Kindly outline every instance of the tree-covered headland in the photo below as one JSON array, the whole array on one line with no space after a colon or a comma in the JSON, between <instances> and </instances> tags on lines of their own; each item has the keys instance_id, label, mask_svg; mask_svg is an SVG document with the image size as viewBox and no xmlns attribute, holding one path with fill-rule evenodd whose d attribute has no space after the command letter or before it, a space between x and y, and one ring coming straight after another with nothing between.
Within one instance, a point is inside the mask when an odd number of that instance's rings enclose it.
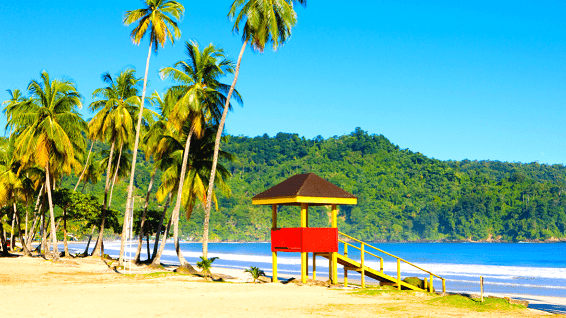
<instances>
[{"instance_id":1,"label":"tree-covered headland","mask_svg":"<svg viewBox=\"0 0 566 318\"><path fill-rule=\"evenodd\" d=\"M550 165L535 163L513 163L494 161L440 161L395 145L382 135L371 135L358 128L350 134L325 138L304 139L295 134L280 133L273 137L266 135L256 137L228 136L223 150L233 154L238 160L225 163L233 176L228 182L232 192L232 197L220 199L220 211L211 218L213 233L217 239L241 240L268 240L271 221L269 207L251 206L251 197L295 174L313 172L357 196L358 206L340 206L339 227L341 231L367 241L469 240L496 240L503 241L548 240L566 237L566 169L562 164ZM282 207L279 222L283 226L299 226L298 208ZM329 209L319 208L310 212L312 226L327 226ZM188 227L191 234L198 232L197 222Z\"/></svg>"}]
</instances>

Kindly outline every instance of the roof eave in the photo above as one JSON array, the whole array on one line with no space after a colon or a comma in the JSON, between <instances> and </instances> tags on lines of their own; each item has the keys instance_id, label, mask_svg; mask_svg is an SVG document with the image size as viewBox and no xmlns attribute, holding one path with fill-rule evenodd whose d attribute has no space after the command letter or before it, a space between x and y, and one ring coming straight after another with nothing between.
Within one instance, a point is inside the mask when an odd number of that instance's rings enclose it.
<instances>
[{"instance_id":1,"label":"roof eave","mask_svg":"<svg viewBox=\"0 0 566 318\"><path fill-rule=\"evenodd\" d=\"M252 198L252 205L268 205L279 204L302 203L308 203L320 205L329 205L333 204L340 205L353 205L357 204L357 198L347 198L325 197L298 196L297 196L289 196L285 197L259 198Z\"/></svg>"}]
</instances>

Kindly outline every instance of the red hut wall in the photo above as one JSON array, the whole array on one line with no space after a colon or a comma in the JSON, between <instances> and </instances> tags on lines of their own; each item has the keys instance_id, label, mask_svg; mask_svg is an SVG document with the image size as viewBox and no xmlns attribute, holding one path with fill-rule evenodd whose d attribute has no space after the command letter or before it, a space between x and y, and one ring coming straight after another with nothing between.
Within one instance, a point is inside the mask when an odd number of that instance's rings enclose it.
<instances>
[{"instance_id":1,"label":"red hut wall","mask_svg":"<svg viewBox=\"0 0 566 318\"><path fill-rule=\"evenodd\" d=\"M338 252L338 228L279 228L271 230L271 250L274 252Z\"/></svg>"}]
</instances>

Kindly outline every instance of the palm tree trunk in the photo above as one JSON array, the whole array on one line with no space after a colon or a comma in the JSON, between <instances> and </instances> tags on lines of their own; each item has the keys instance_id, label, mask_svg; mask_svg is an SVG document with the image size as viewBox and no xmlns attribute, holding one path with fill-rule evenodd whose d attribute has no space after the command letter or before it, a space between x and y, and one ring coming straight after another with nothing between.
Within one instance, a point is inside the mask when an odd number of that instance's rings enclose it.
<instances>
[{"instance_id":1,"label":"palm tree trunk","mask_svg":"<svg viewBox=\"0 0 566 318\"><path fill-rule=\"evenodd\" d=\"M64 257L69 257L70 255L68 250L67 231L67 217L66 208L64 208L63 211L63 226L64 244Z\"/></svg>"},{"instance_id":2,"label":"palm tree trunk","mask_svg":"<svg viewBox=\"0 0 566 318\"><path fill-rule=\"evenodd\" d=\"M55 220L52 199L50 179L49 164L48 162L45 167L46 171L46 181L45 188L47 189L49 208L50 212L51 230L51 234L53 245L53 261L58 261L59 257L59 255L57 243L57 239L55 225Z\"/></svg>"},{"instance_id":3,"label":"palm tree trunk","mask_svg":"<svg viewBox=\"0 0 566 318\"><path fill-rule=\"evenodd\" d=\"M119 169L121 161L122 152L123 148L123 143L121 143L119 153L118 160L115 169L114 175L112 179L112 183L110 191L110 195L108 205L109 208L111 205L112 200L113 196L113 190L116 182Z\"/></svg>"},{"instance_id":4,"label":"palm tree trunk","mask_svg":"<svg viewBox=\"0 0 566 318\"><path fill-rule=\"evenodd\" d=\"M138 246L134 259L134 263L137 264L139 263L140 259L141 250L142 246L144 233L144 229L149 201L150 196L152 187L154 180L157 168L156 166L153 171L146 195L146 197L143 214L141 219L140 226L140 231L139 235ZM148 259L150 258L149 251L149 246L148 249ZM148 245L149 243L149 237L148 239Z\"/></svg>"},{"instance_id":5,"label":"palm tree trunk","mask_svg":"<svg viewBox=\"0 0 566 318\"><path fill-rule=\"evenodd\" d=\"M83 256L88 256L88 251L91 241L92 237L94 233L95 225L93 225L91 230L91 234L89 236L88 242L87 242L85 250L83 253Z\"/></svg>"},{"instance_id":6,"label":"palm tree trunk","mask_svg":"<svg viewBox=\"0 0 566 318\"><path fill-rule=\"evenodd\" d=\"M14 249L15 238L14 234L15 228L16 208L15 202L13 205L13 215L11 223L10 242L10 251L13 251Z\"/></svg>"},{"instance_id":7,"label":"palm tree trunk","mask_svg":"<svg viewBox=\"0 0 566 318\"><path fill-rule=\"evenodd\" d=\"M180 266L187 268L193 268L185 259L182 254L179 243L179 238L178 227L181 202L182 202L182 194L184 183L186 171L186 165L187 165L191 139L194 131L194 126L192 126L186 141L185 148L183 154L183 158L180 175L177 194L176 203L174 209L172 213L172 217L174 229L174 237L175 249L180 262Z\"/></svg>"},{"instance_id":8,"label":"palm tree trunk","mask_svg":"<svg viewBox=\"0 0 566 318\"><path fill-rule=\"evenodd\" d=\"M149 261L151 256L150 253L150 240L149 233L146 233L146 242L147 256L147 260L145 261Z\"/></svg>"},{"instance_id":9,"label":"palm tree trunk","mask_svg":"<svg viewBox=\"0 0 566 318\"><path fill-rule=\"evenodd\" d=\"M160 259L165 247L167 238L171 226L172 216L169 220L167 225L158 251L157 247L159 240L159 235L161 231L163 220L166 214L172 195L173 194L169 193L164 209L158 228L154 245L153 258L151 265L154 266L160 266Z\"/></svg>"},{"instance_id":10,"label":"palm tree trunk","mask_svg":"<svg viewBox=\"0 0 566 318\"><path fill-rule=\"evenodd\" d=\"M94 144L94 140L91 141L91 146L89 150L89 151L85 165L77 182L77 183L74 188L74 191L76 191L78 186L80 183L84 175L86 170L88 167L89 162L92 150Z\"/></svg>"},{"instance_id":11,"label":"palm tree trunk","mask_svg":"<svg viewBox=\"0 0 566 318\"><path fill-rule=\"evenodd\" d=\"M128 218L133 211L133 203L131 202L133 199L133 188L137 155L139 144L141 125L142 120L143 116L144 104L147 84L148 70L152 47L152 41L150 41L150 44L146 64L143 87L142 92L141 102L136 129L136 133L134 145L132 163L126 205L125 217L124 220L128 219ZM125 239L127 234L126 231L122 231L120 254L119 255L119 265L123 265L123 260L125 243Z\"/></svg>"},{"instance_id":12,"label":"palm tree trunk","mask_svg":"<svg viewBox=\"0 0 566 318\"><path fill-rule=\"evenodd\" d=\"M45 208L43 208L43 204L41 205L42 209L40 210L41 216L40 232L41 238L41 243L40 254L44 256L45 256L46 252L46 234L45 227L46 223L45 216ZM43 201L45 201L45 196L44 194Z\"/></svg>"},{"instance_id":13,"label":"palm tree trunk","mask_svg":"<svg viewBox=\"0 0 566 318\"><path fill-rule=\"evenodd\" d=\"M214 152L211 173L207 193L207 200L204 211L203 238L203 257L207 259L208 247L209 221L212 199L212 195L218 160L218 156L221 137L230 103L230 100L236 85L238 77L242 57L248 42L249 41L245 41L241 49L237 62L237 64L234 75L234 79L227 96L218 130L216 135Z\"/></svg>"},{"instance_id":14,"label":"palm tree trunk","mask_svg":"<svg viewBox=\"0 0 566 318\"><path fill-rule=\"evenodd\" d=\"M18 237L22 246L23 254L23 256L30 256L30 253L25 243L24 238L24 237L21 232L20 220L16 213L16 224L18 231ZM14 203L14 208L16 208L15 205Z\"/></svg>"},{"instance_id":15,"label":"palm tree trunk","mask_svg":"<svg viewBox=\"0 0 566 318\"><path fill-rule=\"evenodd\" d=\"M102 214L101 224L99 228L100 229L98 239L94 249L92 255L96 255L96 253L100 251L100 256L103 257L103 249L102 247L104 226L106 214L106 211L108 207L108 192L110 183L111 167L113 154L115 145L115 141L113 140L110 151L107 168L106 177L105 190L103 207Z\"/></svg>"},{"instance_id":16,"label":"palm tree trunk","mask_svg":"<svg viewBox=\"0 0 566 318\"><path fill-rule=\"evenodd\" d=\"M166 202L162 215L159 222L154 243L153 251L152 256L152 260L155 259L158 250L159 240L160 233L162 229L164 219L166 215L167 210L170 203L171 198L172 194L170 192L169 194L166 201ZM169 230L169 226L167 226L167 233ZM159 264L159 260L157 264L158 266ZM166 234L165 237L167 236Z\"/></svg>"},{"instance_id":17,"label":"palm tree trunk","mask_svg":"<svg viewBox=\"0 0 566 318\"><path fill-rule=\"evenodd\" d=\"M9 256L10 253L9 252L7 247L7 243L5 231L3 225L2 219L0 217L0 229L1 227L0 236L0 241L2 248L2 256Z\"/></svg>"}]
</instances>

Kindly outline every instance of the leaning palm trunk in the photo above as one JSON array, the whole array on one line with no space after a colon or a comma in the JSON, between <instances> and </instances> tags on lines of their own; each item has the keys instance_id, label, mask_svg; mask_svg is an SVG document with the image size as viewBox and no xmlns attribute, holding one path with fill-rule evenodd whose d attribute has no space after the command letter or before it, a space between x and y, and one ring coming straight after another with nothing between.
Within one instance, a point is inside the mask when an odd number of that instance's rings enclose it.
<instances>
[{"instance_id":1,"label":"leaning palm trunk","mask_svg":"<svg viewBox=\"0 0 566 318\"><path fill-rule=\"evenodd\" d=\"M212 200L212 196L218 160L219 147L223 129L230 103L230 100L236 85L238 77L242 57L248 42L247 39L243 44L238 59L234 75L234 79L227 96L222 115L218 128L215 141L213 160L207 193L205 209L205 212L203 228L203 245L202 249L204 258L208 258L207 254L208 252L208 245L209 223Z\"/></svg>"},{"instance_id":2,"label":"leaning palm trunk","mask_svg":"<svg viewBox=\"0 0 566 318\"><path fill-rule=\"evenodd\" d=\"M140 262L140 258L143 240L144 233L144 229L149 201L150 196L152 187L154 180L157 168L158 167L155 167L150 181L146 195L146 197L143 214L140 223L140 230L137 250L134 259L134 263L137 264ZM148 252L147 256L148 260L150 259L149 248L149 237L148 240Z\"/></svg>"},{"instance_id":3,"label":"leaning palm trunk","mask_svg":"<svg viewBox=\"0 0 566 318\"><path fill-rule=\"evenodd\" d=\"M50 178L49 163L47 163L45 167L46 171L46 181L45 188L47 189L48 199L50 214L51 232L51 236L53 244L53 260L58 262L59 256L55 224L55 220L52 200L51 187Z\"/></svg>"},{"instance_id":4,"label":"leaning palm trunk","mask_svg":"<svg viewBox=\"0 0 566 318\"><path fill-rule=\"evenodd\" d=\"M169 193L166 202L162 215L160 219L154 243L153 251L152 256L152 265L159 265L160 263L160 258L163 251L163 250L164 249L160 247L159 251L160 251L158 256L156 256L158 253L158 246L160 233L162 229L164 219L166 215L167 210L171 200L172 195L173 194ZM169 230L171 222L172 221L169 221L165 231L163 243L161 245L163 248L166 241L166 240ZM157 258L157 261L154 260Z\"/></svg>"},{"instance_id":5,"label":"leaning palm trunk","mask_svg":"<svg viewBox=\"0 0 566 318\"><path fill-rule=\"evenodd\" d=\"M133 188L137 155L137 150L138 150L141 126L142 119L143 115L144 105L147 83L148 71L153 41L150 41L150 44L147 59L143 85L141 102L139 111L137 124L136 129L136 133L133 152L132 163L126 205L125 217L124 220L128 220L131 213L133 213ZM126 221L124 224L121 239L121 244L119 256L119 264L123 266L123 260L125 244L126 232Z\"/></svg>"},{"instance_id":6,"label":"leaning palm trunk","mask_svg":"<svg viewBox=\"0 0 566 318\"><path fill-rule=\"evenodd\" d=\"M115 169L114 175L112 179L112 183L110 191L110 195L108 205L110 208L112 200L113 196L113 190L116 183L119 169L121 161L122 152L123 148L123 143L121 143L119 153L118 160Z\"/></svg>"},{"instance_id":7,"label":"leaning palm trunk","mask_svg":"<svg viewBox=\"0 0 566 318\"><path fill-rule=\"evenodd\" d=\"M89 238L85 248L85 251L83 252L83 256L88 256L88 251L95 228L95 225L93 225L91 229L91 235L90 233Z\"/></svg>"},{"instance_id":8,"label":"leaning palm trunk","mask_svg":"<svg viewBox=\"0 0 566 318\"><path fill-rule=\"evenodd\" d=\"M89 162L92 150L94 144L94 140L92 140L91 143L91 147L90 147L86 162L84 167L74 188L74 191L76 191L78 186L80 183L85 173L85 172L88 167Z\"/></svg>"},{"instance_id":9,"label":"leaning palm trunk","mask_svg":"<svg viewBox=\"0 0 566 318\"><path fill-rule=\"evenodd\" d=\"M63 211L63 226L64 244L64 257L70 257L70 255L68 249L67 230L67 217L66 208L64 208Z\"/></svg>"},{"instance_id":10,"label":"leaning palm trunk","mask_svg":"<svg viewBox=\"0 0 566 318\"><path fill-rule=\"evenodd\" d=\"M22 235L21 230L20 220L16 213L16 224L18 231L18 237L22 246L23 254L23 256L30 256L30 253L26 245L24 240L24 236Z\"/></svg>"},{"instance_id":11,"label":"leaning palm trunk","mask_svg":"<svg viewBox=\"0 0 566 318\"><path fill-rule=\"evenodd\" d=\"M112 141L108 162L106 178L105 189L103 208L102 212L102 216L98 239L94 249L92 253L93 256L100 251L100 256L103 257L103 236L105 219L106 215L106 211L108 207L108 193L110 182L111 167L112 159L113 154L115 145L115 141Z\"/></svg>"},{"instance_id":12,"label":"leaning palm trunk","mask_svg":"<svg viewBox=\"0 0 566 318\"><path fill-rule=\"evenodd\" d=\"M16 209L16 205L14 202L13 207L13 215L11 223L10 240L10 251L12 251L14 250L15 236L14 234L15 230L15 225L16 213L17 213Z\"/></svg>"},{"instance_id":13,"label":"leaning palm trunk","mask_svg":"<svg viewBox=\"0 0 566 318\"><path fill-rule=\"evenodd\" d=\"M174 239L175 249L180 262L180 266L187 268L190 270L194 270L190 264L186 260L183 256L180 248L179 241L179 235L178 231L180 208L182 200L182 193L184 184L186 169L186 165L187 165L191 139L194 131L194 126L192 126L188 135L185 147L183 154L183 158L180 175L177 195L176 202L174 209L172 213L172 219L174 227Z\"/></svg>"}]
</instances>

